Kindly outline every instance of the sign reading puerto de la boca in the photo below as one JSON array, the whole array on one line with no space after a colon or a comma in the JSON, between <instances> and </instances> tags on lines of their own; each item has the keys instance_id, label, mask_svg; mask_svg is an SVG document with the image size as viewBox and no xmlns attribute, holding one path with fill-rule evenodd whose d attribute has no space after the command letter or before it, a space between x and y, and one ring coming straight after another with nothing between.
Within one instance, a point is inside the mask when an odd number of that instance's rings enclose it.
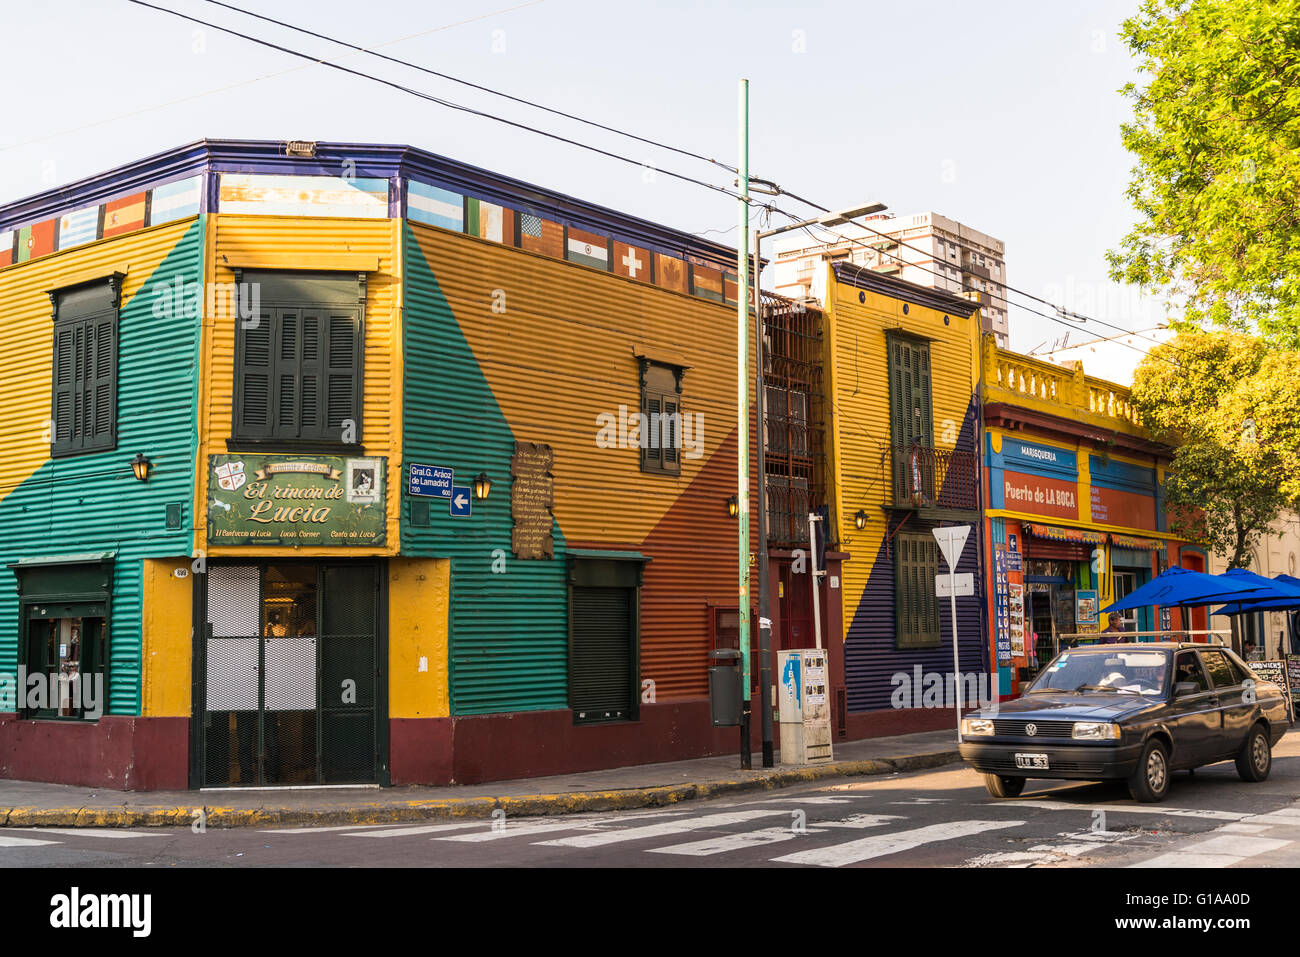
<instances>
[{"instance_id":1,"label":"sign reading puerto de la boca","mask_svg":"<svg viewBox=\"0 0 1300 957\"><path fill-rule=\"evenodd\" d=\"M209 545L376 546L386 543L386 457L360 458L282 454L227 454L210 456L208 524Z\"/></svg>"},{"instance_id":2,"label":"sign reading puerto de la boca","mask_svg":"<svg viewBox=\"0 0 1300 957\"><path fill-rule=\"evenodd\" d=\"M1002 439L1000 452L992 457L993 506L1013 511L1062 518L1079 518L1077 460L1074 452L1056 447L1014 439L1008 436Z\"/></svg>"}]
</instances>

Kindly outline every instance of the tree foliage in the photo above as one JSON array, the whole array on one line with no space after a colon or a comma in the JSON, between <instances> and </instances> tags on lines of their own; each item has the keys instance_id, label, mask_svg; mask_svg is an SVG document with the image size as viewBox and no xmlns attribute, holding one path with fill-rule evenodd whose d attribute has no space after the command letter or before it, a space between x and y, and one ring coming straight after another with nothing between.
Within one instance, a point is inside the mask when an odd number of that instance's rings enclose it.
<instances>
[{"instance_id":1,"label":"tree foliage","mask_svg":"<svg viewBox=\"0 0 1300 957\"><path fill-rule=\"evenodd\" d=\"M1136 369L1131 398L1144 424L1158 440L1177 448L1164 490L1174 532L1205 541L1233 567L1247 567L1252 549L1283 509L1300 506L1300 352L1279 349L1247 333L1184 327L1174 340L1154 348Z\"/></svg>"},{"instance_id":2,"label":"tree foliage","mask_svg":"<svg viewBox=\"0 0 1300 957\"><path fill-rule=\"evenodd\" d=\"M1121 34L1137 59L1144 82L1128 84L1122 91L1133 101L1134 120L1122 127L1123 143L1137 158L1128 193L1139 214L1139 222L1108 257L1113 279L1174 292L1186 305L1186 318L1199 323L1257 330L1293 348L1300 340L1300 110L1300 0L1144 0L1138 14L1123 23Z\"/></svg>"}]
</instances>

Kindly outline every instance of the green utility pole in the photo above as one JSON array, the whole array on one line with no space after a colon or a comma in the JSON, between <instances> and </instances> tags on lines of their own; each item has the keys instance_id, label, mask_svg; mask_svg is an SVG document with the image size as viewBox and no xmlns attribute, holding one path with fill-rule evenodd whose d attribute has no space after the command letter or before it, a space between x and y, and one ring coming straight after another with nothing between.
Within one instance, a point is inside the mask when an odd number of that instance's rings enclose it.
<instances>
[{"instance_id":1,"label":"green utility pole","mask_svg":"<svg viewBox=\"0 0 1300 957\"><path fill-rule=\"evenodd\" d=\"M748 79L741 79L739 89L739 215L737 280L738 284L737 327L738 447L737 490L739 537L738 547L739 569L739 590L738 621L743 701L740 727L741 743L741 769L751 768L750 741L750 715L751 711L749 635L750 602L749 589L749 460L748 347L749 306L748 207L749 195L748 142Z\"/></svg>"}]
</instances>

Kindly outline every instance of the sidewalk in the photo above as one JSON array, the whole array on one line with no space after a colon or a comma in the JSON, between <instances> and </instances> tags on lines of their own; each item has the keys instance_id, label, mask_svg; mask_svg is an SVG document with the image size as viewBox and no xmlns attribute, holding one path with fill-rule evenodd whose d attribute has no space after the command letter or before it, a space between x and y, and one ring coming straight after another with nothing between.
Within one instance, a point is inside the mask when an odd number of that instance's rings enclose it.
<instances>
[{"instance_id":1,"label":"sidewalk","mask_svg":"<svg viewBox=\"0 0 1300 957\"><path fill-rule=\"evenodd\" d=\"M954 730L835 743L835 762L814 767L761 769L759 754L753 756L753 770L740 771L736 755L464 786L420 787L127 792L0 779L0 827L115 827L192 826L202 808L207 827L361 825L490 816L498 808L515 817L666 806L689 800L771 789L847 776L888 774L940 766L959 760Z\"/></svg>"}]
</instances>

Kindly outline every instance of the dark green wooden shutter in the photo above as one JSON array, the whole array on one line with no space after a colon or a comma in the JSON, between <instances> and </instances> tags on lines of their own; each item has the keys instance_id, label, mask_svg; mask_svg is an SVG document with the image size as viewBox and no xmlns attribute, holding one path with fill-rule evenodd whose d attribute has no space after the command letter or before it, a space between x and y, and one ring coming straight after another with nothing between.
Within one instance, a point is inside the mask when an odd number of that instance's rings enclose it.
<instances>
[{"instance_id":1,"label":"dark green wooden shutter","mask_svg":"<svg viewBox=\"0 0 1300 957\"><path fill-rule=\"evenodd\" d=\"M300 437L298 395L299 373L299 353L301 344L299 311L295 309L281 309L276 311L275 340L275 353L273 362L275 390L275 435L280 438L296 438Z\"/></svg>"},{"instance_id":2,"label":"dark green wooden shutter","mask_svg":"<svg viewBox=\"0 0 1300 957\"><path fill-rule=\"evenodd\" d=\"M237 373L236 418L239 426L237 436L253 438L270 438L273 433L272 422L272 378L274 373L272 344L276 323L275 310L264 308L258 314L255 322L241 323Z\"/></svg>"},{"instance_id":3,"label":"dark green wooden shutter","mask_svg":"<svg viewBox=\"0 0 1300 957\"><path fill-rule=\"evenodd\" d=\"M362 352L360 316L358 310L332 309L327 313L325 350L326 359L325 430L327 439L341 440L345 421L350 420L357 428L356 442L360 441L359 427L361 420L361 358Z\"/></svg>"},{"instance_id":4,"label":"dark green wooden shutter","mask_svg":"<svg viewBox=\"0 0 1300 957\"><path fill-rule=\"evenodd\" d=\"M78 389L76 377L76 327L72 324L56 325L54 333L54 388L52 442L55 451L71 448L76 435L75 418Z\"/></svg>"},{"instance_id":5,"label":"dark green wooden shutter","mask_svg":"<svg viewBox=\"0 0 1300 957\"><path fill-rule=\"evenodd\" d=\"M84 422L84 448L112 448L115 444L116 402L116 367L117 353L115 316L109 315L86 322L87 369L86 394L87 398Z\"/></svg>"},{"instance_id":6,"label":"dark green wooden shutter","mask_svg":"<svg viewBox=\"0 0 1300 957\"><path fill-rule=\"evenodd\" d=\"M655 423L662 410L662 405L660 395L647 393L643 396L642 409L644 416L644 427L641 433L642 460L643 466L657 471L662 469L662 457L655 434Z\"/></svg>"},{"instance_id":7,"label":"dark green wooden shutter","mask_svg":"<svg viewBox=\"0 0 1300 957\"><path fill-rule=\"evenodd\" d=\"M322 311L314 309L304 309L301 314L301 348L299 358L300 375L299 380L299 423L302 435L306 437L324 437L324 412L322 400L324 337L325 322Z\"/></svg>"},{"instance_id":8,"label":"dark green wooden shutter","mask_svg":"<svg viewBox=\"0 0 1300 957\"><path fill-rule=\"evenodd\" d=\"M634 706L632 665L634 661L632 611L635 589L619 587L596 587L574 586L572 590L572 654L570 664L570 702L575 721L580 723L624 719L631 716Z\"/></svg>"},{"instance_id":9,"label":"dark green wooden shutter","mask_svg":"<svg viewBox=\"0 0 1300 957\"><path fill-rule=\"evenodd\" d=\"M679 427L680 404L676 397L664 396L662 402L663 414L667 422L667 428L660 429L661 441L666 441L666 445L662 450L662 465L666 470L676 472L680 469L679 456L679 447L680 437L678 433Z\"/></svg>"},{"instance_id":10,"label":"dark green wooden shutter","mask_svg":"<svg viewBox=\"0 0 1300 957\"><path fill-rule=\"evenodd\" d=\"M939 605L935 590L935 578L938 573L938 547L932 536L899 535L895 539L895 589L896 647L933 647L940 643Z\"/></svg>"}]
</instances>

